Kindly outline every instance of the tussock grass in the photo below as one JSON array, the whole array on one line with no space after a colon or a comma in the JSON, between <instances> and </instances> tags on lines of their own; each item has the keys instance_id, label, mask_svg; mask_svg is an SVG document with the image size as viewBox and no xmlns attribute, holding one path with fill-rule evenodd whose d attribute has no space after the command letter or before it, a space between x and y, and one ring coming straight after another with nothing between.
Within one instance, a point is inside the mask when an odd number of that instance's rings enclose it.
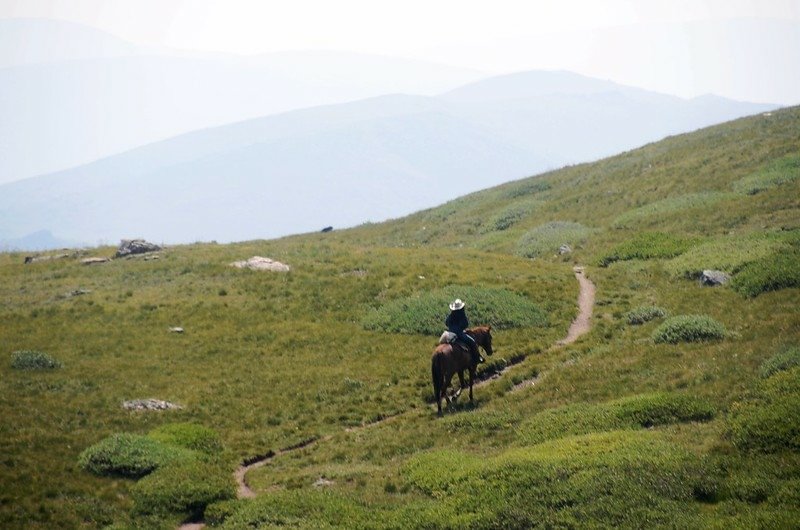
<instances>
[{"instance_id":1,"label":"tussock grass","mask_svg":"<svg viewBox=\"0 0 800 530\"><path fill-rule=\"evenodd\" d=\"M800 179L800 155L795 154L781 158L772 162L765 168L743 178L737 181L733 185L733 190L740 194L753 195L780 186L790 183L796 180Z\"/></svg>"},{"instance_id":2,"label":"tussock grass","mask_svg":"<svg viewBox=\"0 0 800 530\"><path fill-rule=\"evenodd\" d=\"M664 317L666 315L666 311L662 308L655 306L640 306L627 313L626 318L629 325L640 325L655 319Z\"/></svg>"},{"instance_id":3,"label":"tussock grass","mask_svg":"<svg viewBox=\"0 0 800 530\"><path fill-rule=\"evenodd\" d=\"M567 436L622 429L649 427L689 421L706 421L714 417L714 410L705 400L681 394L656 393L633 396L595 405L585 404L575 404L548 410L536 414L525 420L518 430L520 440L526 444L534 444Z\"/></svg>"},{"instance_id":4,"label":"tussock grass","mask_svg":"<svg viewBox=\"0 0 800 530\"><path fill-rule=\"evenodd\" d=\"M60 368L64 365L59 361L48 354L43 352L27 350L17 351L12 353L12 359L11 364L12 368L19 370L50 370Z\"/></svg>"},{"instance_id":5,"label":"tussock grass","mask_svg":"<svg viewBox=\"0 0 800 530\"><path fill-rule=\"evenodd\" d=\"M201 516L207 505L215 502L235 498L236 487L229 469L225 466L200 462L183 462L162 467L138 481L131 489L135 512L142 514L157 514L188 513L195 517Z\"/></svg>"},{"instance_id":6,"label":"tussock grass","mask_svg":"<svg viewBox=\"0 0 800 530\"><path fill-rule=\"evenodd\" d=\"M698 342L720 340L724 339L726 335L726 331L723 325L707 315L695 315L680 315L669 318L653 332L652 338L657 343L665 343L676 344L680 342Z\"/></svg>"},{"instance_id":7,"label":"tussock grass","mask_svg":"<svg viewBox=\"0 0 800 530\"><path fill-rule=\"evenodd\" d=\"M540 201L526 201L528 202L511 204L489 219L481 228L481 233L488 233L506 230L519 222L524 218L530 215L537 207L541 205Z\"/></svg>"},{"instance_id":8,"label":"tussock grass","mask_svg":"<svg viewBox=\"0 0 800 530\"><path fill-rule=\"evenodd\" d=\"M760 373L763 378L767 378L781 371L787 370L800 365L800 347L794 346L780 351L762 363L760 367Z\"/></svg>"},{"instance_id":9,"label":"tussock grass","mask_svg":"<svg viewBox=\"0 0 800 530\"><path fill-rule=\"evenodd\" d=\"M689 249L683 254L667 262L666 269L674 276L694 279L699 277L705 269L720 270L733 274L737 273L747 264L771 256L786 245L785 238L778 234L753 233L745 235L728 235L699 245Z\"/></svg>"},{"instance_id":10,"label":"tussock grass","mask_svg":"<svg viewBox=\"0 0 800 530\"><path fill-rule=\"evenodd\" d=\"M530 300L504 289L491 289L467 286L449 286L445 288L393 301L367 315L363 320L364 328L395 333L418 333L432 335L440 334L444 328L444 320L449 312L448 304L458 297L467 302L467 311L472 325L491 325L499 330L525 326L541 327L547 324L546 314Z\"/></svg>"},{"instance_id":11,"label":"tussock grass","mask_svg":"<svg viewBox=\"0 0 800 530\"><path fill-rule=\"evenodd\" d=\"M148 437L166 444L185 448L209 454L219 454L222 450L222 444L218 434L213 430L207 427L201 425L190 423L169 423L158 427L149 433Z\"/></svg>"},{"instance_id":12,"label":"tussock grass","mask_svg":"<svg viewBox=\"0 0 800 530\"><path fill-rule=\"evenodd\" d=\"M178 462L196 460L195 452L189 450L169 445L147 437L134 434L120 433L111 436L86 449L79 455L78 462L80 467L97 475L118 476L133 478L141 477L161 467Z\"/></svg>"},{"instance_id":13,"label":"tussock grass","mask_svg":"<svg viewBox=\"0 0 800 530\"><path fill-rule=\"evenodd\" d=\"M615 219L611 225L618 227L634 227L641 223L646 223L671 214L682 212L689 209L710 207L721 201L736 197L732 194L720 192L702 192L676 196L653 202L626 212Z\"/></svg>"},{"instance_id":14,"label":"tussock grass","mask_svg":"<svg viewBox=\"0 0 800 530\"><path fill-rule=\"evenodd\" d=\"M517 246L517 253L522 256L530 258L551 255L557 252L560 246L566 244L572 247L583 244L593 231L580 223L563 221L551 221L526 232L519 240Z\"/></svg>"},{"instance_id":15,"label":"tussock grass","mask_svg":"<svg viewBox=\"0 0 800 530\"><path fill-rule=\"evenodd\" d=\"M604 267L614 262L636 259L645 260L659 258L670 258L681 254L697 243L696 239L660 232L644 232L616 246L608 253L601 258L599 264Z\"/></svg>"},{"instance_id":16,"label":"tussock grass","mask_svg":"<svg viewBox=\"0 0 800 530\"><path fill-rule=\"evenodd\" d=\"M741 270L732 280L731 287L745 297L755 297L765 292L783 289L800 287L800 247L795 247L747 264Z\"/></svg>"}]
</instances>

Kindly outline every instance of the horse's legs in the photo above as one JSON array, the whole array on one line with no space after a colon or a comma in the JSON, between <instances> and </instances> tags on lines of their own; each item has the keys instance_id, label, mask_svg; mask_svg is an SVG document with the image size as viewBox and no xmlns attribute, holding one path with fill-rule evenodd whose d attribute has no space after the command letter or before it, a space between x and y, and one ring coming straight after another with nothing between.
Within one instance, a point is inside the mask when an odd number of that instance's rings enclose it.
<instances>
[{"instance_id":1,"label":"horse's legs","mask_svg":"<svg viewBox=\"0 0 800 530\"><path fill-rule=\"evenodd\" d=\"M473 400L473 383L475 375L475 369L472 365L469 369L469 398L471 403Z\"/></svg>"}]
</instances>

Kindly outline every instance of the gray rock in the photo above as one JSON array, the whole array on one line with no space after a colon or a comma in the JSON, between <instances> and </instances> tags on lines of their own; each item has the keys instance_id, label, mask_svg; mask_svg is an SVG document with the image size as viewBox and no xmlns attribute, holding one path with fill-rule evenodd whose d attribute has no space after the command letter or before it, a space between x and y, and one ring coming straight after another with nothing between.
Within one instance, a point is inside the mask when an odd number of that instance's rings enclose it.
<instances>
[{"instance_id":1,"label":"gray rock","mask_svg":"<svg viewBox=\"0 0 800 530\"><path fill-rule=\"evenodd\" d=\"M140 399L124 401L122 405L125 410L160 410L181 409L184 407L167 401L149 398L151 399Z\"/></svg>"},{"instance_id":2,"label":"gray rock","mask_svg":"<svg viewBox=\"0 0 800 530\"><path fill-rule=\"evenodd\" d=\"M132 255L148 253L163 250L159 246L141 239L134 239L130 240L122 240L116 253L116 257L124 257Z\"/></svg>"},{"instance_id":3,"label":"gray rock","mask_svg":"<svg viewBox=\"0 0 800 530\"><path fill-rule=\"evenodd\" d=\"M170 332L177 333L184 333L184 328L180 327L170 327L169 330Z\"/></svg>"},{"instance_id":4,"label":"gray rock","mask_svg":"<svg viewBox=\"0 0 800 530\"><path fill-rule=\"evenodd\" d=\"M84 265L89 265L102 263L109 262L109 258L101 257L91 257L87 258L81 259L80 263Z\"/></svg>"},{"instance_id":5,"label":"gray rock","mask_svg":"<svg viewBox=\"0 0 800 530\"><path fill-rule=\"evenodd\" d=\"M566 244L564 244L559 247L558 254L561 255L572 252L572 250L570 246Z\"/></svg>"},{"instance_id":6,"label":"gray rock","mask_svg":"<svg viewBox=\"0 0 800 530\"><path fill-rule=\"evenodd\" d=\"M280 262L265 257L255 256L245 261L239 261L231 263L231 266L238 268L247 268L253 270L261 270L283 272L287 272L291 269L289 266Z\"/></svg>"},{"instance_id":7,"label":"gray rock","mask_svg":"<svg viewBox=\"0 0 800 530\"><path fill-rule=\"evenodd\" d=\"M704 270L700 278L700 284L707 286L714 286L726 284L730 278L728 274L722 271L714 270Z\"/></svg>"}]
</instances>

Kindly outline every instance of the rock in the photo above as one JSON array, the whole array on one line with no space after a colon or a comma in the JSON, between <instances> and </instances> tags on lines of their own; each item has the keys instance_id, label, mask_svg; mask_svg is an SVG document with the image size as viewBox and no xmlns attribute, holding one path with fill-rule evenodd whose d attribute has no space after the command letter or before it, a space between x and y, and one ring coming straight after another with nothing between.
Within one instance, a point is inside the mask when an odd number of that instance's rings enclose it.
<instances>
[{"instance_id":1,"label":"rock","mask_svg":"<svg viewBox=\"0 0 800 530\"><path fill-rule=\"evenodd\" d=\"M329 480L322 477L318 478L313 484L313 487L326 487L330 486L334 484L334 481Z\"/></svg>"},{"instance_id":2,"label":"rock","mask_svg":"<svg viewBox=\"0 0 800 530\"><path fill-rule=\"evenodd\" d=\"M282 272L286 272L290 271L290 267L287 265L269 258L257 256L255 256L245 261L239 261L231 263L231 266L238 268L247 268L253 270L262 270Z\"/></svg>"},{"instance_id":3,"label":"rock","mask_svg":"<svg viewBox=\"0 0 800 530\"><path fill-rule=\"evenodd\" d=\"M110 261L109 258L101 257L88 257L90 258L85 258L80 260L80 263L84 265L89 265L108 262Z\"/></svg>"},{"instance_id":4,"label":"rock","mask_svg":"<svg viewBox=\"0 0 800 530\"><path fill-rule=\"evenodd\" d=\"M157 245L148 242L142 239L135 239L131 240L122 240L116 253L116 257L124 257L132 255L141 254L162 250L162 248Z\"/></svg>"},{"instance_id":5,"label":"rock","mask_svg":"<svg viewBox=\"0 0 800 530\"><path fill-rule=\"evenodd\" d=\"M707 286L714 286L726 284L730 279L729 275L722 271L714 270L704 270L700 278L700 284Z\"/></svg>"},{"instance_id":6,"label":"rock","mask_svg":"<svg viewBox=\"0 0 800 530\"><path fill-rule=\"evenodd\" d=\"M149 398L151 399L140 399L124 401L122 405L125 410L158 410L181 409L184 407L167 401Z\"/></svg>"},{"instance_id":7,"label":"rock","mask_svg":"<svg viewBox=\"0 0 800 530\"><path fill-rule=\"evenodd\" d=\"M24 260L24 264L28 264L66 258L76 255L77 254L70 254L66 253L64 254L49 255L37 256L26 256Z\"/></svg>"},{"instance_id":8,"label":"rock","mask_svg":"<svg viewBox=\"0 0 800 530\"><path fill-rule=\"evenodd\" d=\"M184 328L180 327L170 327L169 330L170 332L177 333L184 333Z\"/></svg>"},{"instance_id":9,"label":"rock","mask_svg":"<svg viewBox=\"0 0 800 530\"><path fill-rule=\"evenodd\" d=\"M564 244L559 247L558 254L561 255L572 252L572 250L570 246L566 244Z\"/></svg>"},{"instance_id":10,"label":"rock","mask_svg":"<svg viewBox=\"0 0 800 530\"><path fill-rule=\"evenodd\" d=\"M333 229L333 227L332 226L328 226L324 228L320 231L323 233L331 232Z\"/></svg>"},{"instance_id":11,"label":"rock","mask_svg":"<svg viewBox=\"0 0 800 530\"><path fill-rule=\"evenodd\" d=\"M65 294L63 298L69 298L91 293L91 290L83 289L77 289L72 291Z\"/></svg>"}]
</instances>

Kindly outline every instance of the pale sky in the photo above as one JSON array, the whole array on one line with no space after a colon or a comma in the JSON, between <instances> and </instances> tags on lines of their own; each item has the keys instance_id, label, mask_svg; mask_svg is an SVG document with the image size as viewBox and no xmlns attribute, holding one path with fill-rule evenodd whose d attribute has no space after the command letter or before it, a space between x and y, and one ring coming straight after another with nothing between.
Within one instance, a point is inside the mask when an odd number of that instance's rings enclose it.
<instances>
[{"instance_id":1,"label":"pale sky","mask_svg":"<svg viewBox=\"0 0 800 530\"><path fill-rule=\"evenodd\" d=\"M796 44L791 33L800 28L800 0L543 0L529 1L507 0L335 0L0 0L0 17L41 17L67 20L90 25L136 43L191 50L251 54L293 50L332 50L362 52L430 61L480 70L492 74L541 68L564 69L687 97L710 92L735 98L782 103L799 103L791 88L778 87L784 78L796 83L800 74L787 58L770 68L770 59L778 61L787 48ZM762 36L757 29L739 38L736 27L730 28L731 19L768 19L785 23L781 34L765 24ZM660 68L647 67L650 62L660 63ZM783 77L764 78L779 71ZM745 37L751 42L745 48L741 41ZM747 68L764 69L752 73Z\"/></svg>"}]
</instances>

